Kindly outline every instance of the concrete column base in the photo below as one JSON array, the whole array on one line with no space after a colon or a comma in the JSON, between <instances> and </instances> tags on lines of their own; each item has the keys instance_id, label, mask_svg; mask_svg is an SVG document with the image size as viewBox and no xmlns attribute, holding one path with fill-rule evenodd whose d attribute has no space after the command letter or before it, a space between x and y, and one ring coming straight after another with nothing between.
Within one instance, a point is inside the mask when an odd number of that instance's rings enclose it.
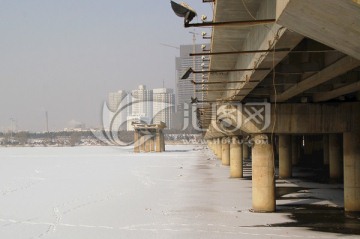
<instances>
[{"instance_id":1,"label":"concrete column base","mask_svg":"<svg viewBox=\"0 0 360 239\"><path fill-rule=\"evenodd\" d=\"M135 153L139 153L140 152L139 141L139 133L136 129L134 132L134 151Z\"/></svg>"},{"instance_id":2,"label":"concrete column base","mask_svg":"<svg viewBox=\"0 0 360 239\"><path fill-rule=\"evenodd\" d=\"M300 160L300 141L298 136L295 135L291 137L291 141L292 157L292 165L298 165Z\"/></svg>"},{"instance_id":3,"label":"concrete column base","mask_svg":"<svg viewBox=\"0 0 360 239\"><path fill-rule=\"evenodd\" d=\"M230 146L230 177L233 178L243 178L243 161L242 156L243 158L242 151L242 144L240 144L240 140L236 137L233 137Z\"/></svg>"},{"instance_id":4,"label":"concrete column base","mask_svg":"<svg viewBox=\"0 0 360 239\"><path fill-rule=\"evenodd\" d=\"M230 143L228 138L223 138L222 141L222 154L221 152L222 156L221 158L222 162L222 165L229 166L230 164Z\"/></svg>"},{"instance_id":5,"label":"concrete column base","mask_svg":"<svg viewBox=\"0 0 360 239\"><path fill-rule=\"evenodd\" d=\"M140 151L143 152L145 151L145 136L140 134Z\"/></svg>"},{"instance_id":6,"label":"concrete column base","mask_svg":"<svg viewBox=\"0 0 360 239\"><path fill-rule=\"evenodd\" d=\"M329 173L330 179L332 182L336 182L341 181L342 175L342 164L341 160L342 158L342 144L341 135L337 134L330 134L329 137Z\"/></svg>"},{"instance_id":7,"label":"concrete column base","mask_svg":"<svg viewBox=\"0 0 360 239\"><path fill-rule=\"evenodd\" d=\"M323 157L324 157L323 159L324 165L329 165L329 135L325 134L327 135L323 135Z\"/></svg>"},{"instance_id":8,"label":"concrete column base","mask_svg":"<svg viewBox=\"0 0 360 239\"><path fill-rule=\"evenodd\" d=\"M217 141L217 156L219 160L222 160L222 147L221 138L218 138Z\"/></svg>"},{"instance_id":9,"label":"concrete column base","mask_svg":"<svg viewBox=\"0 0 360 239\"><path fill-rule=\"evenodd\" d=\"M290 135L279 135L279 177L285 179L283 178L288 178L292 177L292 159L291 148L292 150L291 143L291 139Z\"/></svg>"},{"instance_id":10,"label":"concrete column base","mask_svg":"<svg viewBox=\"0 0 360 239\"><path fill-rule=\"evenodd\" d=\"M243 148L243 157L244 161L245 159L249 159L249 148L247 144L245 143L244 142L242 146Z\"/></svg>"},{"instance_id":11,"label":"concrete column base","mask_svg":"<svg viewBox=\"0 0 360 239\"><path fill-rule=\"evenodd\" d=\"M344 133L343 136L344 161L344 203L345 211L356 212L360 211L360 146L359 148L360 142L360 135L359 131L354 133Z\"/></svg>"},{"instance_id":12,"label":"concrete column base","mask_svg":"<svg viewBox=\"0 0 360 239\"><path fill-rule=\"evenodd\" d=\"M151 136L147 135L145 137L145 152L150 152L150 137Z\"/></svg>"},{"instance_id":13,"label":"concrete column base","mask_svg":"<svg viewBox=\"0 0 360 239\"><path fill-rule=\"evenodd\" d=\"M252 152L252 204L254 212L273 212L276 210L275 193L275 184L274 163L274 159L273 146L268 141L268 136L259 134L254 137L254 144Z\"/></svg>"},{"instance_id":14,"label":"concrete column base","mask_svg":"<svg viewBox=\"0 0 360 239\"><path fill-rule=\"evenodd\" d=\"M161 134L158 129L156 132L156 140L155 138L156 144L156 152L161 152Z\"/></svg>"}]
</instances>

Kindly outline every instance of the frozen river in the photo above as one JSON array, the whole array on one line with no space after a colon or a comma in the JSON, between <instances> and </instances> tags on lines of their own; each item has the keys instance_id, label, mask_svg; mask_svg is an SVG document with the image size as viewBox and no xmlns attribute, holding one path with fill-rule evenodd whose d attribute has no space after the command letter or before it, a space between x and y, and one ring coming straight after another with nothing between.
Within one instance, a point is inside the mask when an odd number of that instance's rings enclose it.
<instances>
[{"instance_id":1,"label":"frozen river","mask_svg":"<svg viewBox=\"0 0 360 239\"><path fill-rule=\"evenodd\" d=\"M339 234L312 231L305 228L287 227L269 227L268 224L292 222L286 213L260 214L250 212L251 204L251 180L228 179L228 167L221 166L219 161L214 159L209 150L202 150L202 146L167 146L167 152L162 153L134 154L130 149L107 147L41 148L0 148L0 239L46 238L68 239L153 238L298 238L338 238Z\"/></svg>"}]
</instances>

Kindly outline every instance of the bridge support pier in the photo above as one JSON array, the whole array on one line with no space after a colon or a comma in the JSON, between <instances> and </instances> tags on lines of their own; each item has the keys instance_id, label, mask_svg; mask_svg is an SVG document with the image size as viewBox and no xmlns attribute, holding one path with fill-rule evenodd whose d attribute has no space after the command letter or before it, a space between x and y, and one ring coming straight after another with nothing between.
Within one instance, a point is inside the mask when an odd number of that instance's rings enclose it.
<instances>
[{"instance_id":1,"label":"bridge support pier","mask_svg":"<svg viewBox=\"0 0 360 239\"><path fill-rule=\"evenodd\" d=\"M340 180L342 175L341 159L342 155L342 148L341 135L337 134L330 134L329 137L329 160L330 180L336 182Z\"/></svg>"},{"instance_id":2,"label":"bridge support pier","mask_svg":"<svg viewBox=\"0 0 360 239\"><path fill-rule=\"evenodd\" d=\"M161 143L160 147L161 145L161 152L164 152L165 150L165 139L163 131L161 129L160 133L160 137Z\"/></svg>"},{"instance_id":3,"label":"bridge support pier","mask_svg":"<svg viewBox=\"0 0 360 239\"><path fill-rule=\"evenodd\" d=\"M233 178L242 178L243 176L243 170L242 145L239 140L238 137L232 137L232 141L230 147L230 177Z\"/></svg>"},{"instance_id":4,"label":"bridge support pier","mask_svg":"<svg viewBox=\"0 0 360 239\"><path fill-rule=\"evenodd\" d=\"M149 135L145 135L147 136L144 136L145 140L145 152L150 152L150 139L151 139Z\"/></svg>"},{"instance_id":5,"label":"bridge support pier","mask_svg":"<svg viewBox=\"0 0 360 239\"><path fill-rule=\"evenodd\" d=\"M155 138L156 142L156 152L161 152L161 142L162 144L161 137L161 133L158 129L156 132L156 140Z\"/></svg>"},{"instance_id":6,"label":"bridge support pier","mask_svg":"<svg viewBox=\"0 0 360 239\"><path fill-rule=\"evenodd\" d=\"M248 146L244 141L242 145L243 151L243 159L248 159L249 157L249 147Z\"/></svg>"},{"instance_id":7,"label":"bridge support pier","mask_svg":"<svg viewBox=\"0 0 360 239\"><path fill-rule=\"evenodd\" d=\"M292 177L292 155L291 136L289 135L279 135L279 177L282 178L288 178Z\"/></svg>"},{"instance_id":8,"label":"bridge support pier","mask_svg":"<svg viewBox=\"0 0 360 239\"><path fill-rule=\"evenodd\" d=\"M269 142L268 136L263 134L259 134L254 137L255 143L252 150L252 204L254 212L274 212L276 207L275 198L275 188L274 165L274 156L272 143Z\"/></svg>"},{"instance_id":9,"label":"bridge support pier","mask_svg":"<svg viewBox=\"0 0 360 239\"><path fill-rule=\"evenodd\" d=\"M323 159L324 165L329 165L329 136L330 135L326 134L324 135L323 136Z\"/></svg>"},{"instance_id":10,"label":"bridge support pier","mask_svg":"<svg viewBox=\"0 0 360 239\"><path fill-rule=\"evenodd\" d=\"M139 153L140 151L140 150L139 143L140 145L139 138L139 131L137 130L135 130L134 135L134 153Z\"/></svg>"},{"instance_id":11,"label":"bridge support pier","mask_svg":"<svg viewBox=\"0 0 360 239\"><path fill-rule=\"evenodd\" d=\"M155 143L154 136L153 134L149 140L150 142L150 152L155 152Z\"/></svg>"},{"instance_id":12,"label":"bridge support pier","mask_svg":"<svg viewBox=\"0 0 360 239\"><path fill-rule=\"evenodd\" d=\"M360 146L359 148L360 142L360 132L347 132L343 134L344 154L344 203L345 211L360 211Z\"/></svg>"},{"instance_id":13,"label":"bridge support pier","mask_svg":"<svg viewBox=\"0 0 360 239\"><path fill-rule=\"evenodd\" d=\"M229 166L230 164L230 145L229 138L224 137L223 139L222 137L222 141L221 143L222 147L222 151L221 155L222 165L224 165Z\"/></svg>"},{"instance_id":14,"label":"bridge support pier","mask_svg":"<svg viewBox=\"0 0 360 239\"><path fill-rule=\"evenodd\" d=\"M144 152L145 150L145 136L140 134L140 152Z\"/></svg>"},{"instance_id":15,"label":"bridge support pier","mask_svg":"<svg viewBox=\"0 0 360 239\"><path fill-rule=\"evenodd\" d=\"M291 143L292 165L294 166L299 164L300 156L300 146L301 146L299 138L297 135L293 135L291 138Z\"/></svg>"},{"instance_id":16,"label":"bridge support pier","mask_svg":"<svg viewBox=\"0 0 360 239\"><path fill-rule=\"evenodd\" d=\"M214 152L217 158L218 160L219 158L219 145L218 147L219 143L217 138L213 140L214 148Z\"/></svg>"}]
</instances>

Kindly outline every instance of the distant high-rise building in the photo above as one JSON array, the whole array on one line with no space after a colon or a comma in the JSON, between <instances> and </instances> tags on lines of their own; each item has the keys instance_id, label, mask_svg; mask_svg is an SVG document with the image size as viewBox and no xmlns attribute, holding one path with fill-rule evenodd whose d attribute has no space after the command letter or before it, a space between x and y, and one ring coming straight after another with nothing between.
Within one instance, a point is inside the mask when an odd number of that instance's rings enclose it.
<instances>
[{"instance_id":1,"label":"distant high-rise building","mask_svg":"<svg viewBox=\"0 0 360 239\"><path fill-rule=\"evenodd\" d=\"M139 85L138 89L134 90L131 91L131 113L128 118L129 120L133 120L137 119L142 121L146 119L147 119L147 123L151 123L151 121L153 114L152 108L153 108L152 102L153 100L152 90L147 90L145 85ZM133 130L133 127L131 126L131 122L128 122L128 125L127 130Z\"/></svg>"},{"instance_id":2,"label":"distant high-rise building","mask_svg":"<svg viewBox=\"0 0 360 239\"><path fill-rule=\"evenodd\" d=\"M130 94L126 91L122 90L115 92L109 93L108 99L109 119L104 127L105 129L113 131L125 130L132 131L134 130L132 123L134 122L147 124L165 122L168 128L172 128L173 123L172 122L173 116L175 109L175 97L173 89L162 88L151 90L147 90L145 85L139 85L138 89L132 90Z\"/></svg>"},{"instance_id":3,"label":"distant high-rise building","mask_svg":"<svg viewBox=\"0 0 360 239\"><path fill-rule=\"evenodd\" d=\"M113 92L109 93L108 100L108 107L110 111L109 116L109 129L113 131L122 130L126 130L126 123L127 117L129 113L129 110L127 106L128 102L128 94L127 92L123 90L119 90L118 92Z\"/></svg>"},{"instance_id":4,"label":"distant high-rise building","mask_svg":"<svg viewBox=\"0 0 360 239\"><path fill-rule=\"evenodd\" d=\"M153 123L158 124L162 122L166 123L167 128L170 129L172 128L172 120L173 114L175 110L175 96L172 89L162 88L158 88L160 89L153 89Z\"/></svg>"},{"instance_id":5,"label":"distant high-rise building","mask_svg":"<svg viewBox=\"0 0 360 239\"><path fill-rule=\"evenodd\" d=\"M202 52L203 50L200 44L194 45L180 45L180 57L176 57L176 80L175 84L176 90L176 105L177 111L183 111L184 109L183 107L184 103L191 103L191 97L197 97L200 101L202 98L202 92L195 93L195 89L202 89L201 85L195 85L191 83L191 79L197 82L203 81L202 74L191 74L189 79L183 80L181 78L184 74L190 67L194 70L200 71L203 67L201 65L203 62L205 70L208 63L203 61L202 56L189 56L190 53L195 52ZM209 45L204 45L208 48L209 48Z\"/></svg>"}]
</instances>

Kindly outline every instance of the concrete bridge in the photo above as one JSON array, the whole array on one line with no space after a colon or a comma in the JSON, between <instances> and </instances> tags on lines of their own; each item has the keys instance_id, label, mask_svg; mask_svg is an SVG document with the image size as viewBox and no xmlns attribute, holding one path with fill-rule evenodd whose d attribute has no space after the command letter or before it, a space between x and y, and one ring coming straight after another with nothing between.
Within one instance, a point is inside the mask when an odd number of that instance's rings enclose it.
<instances>
[{"instance_id":1,"label":"concrete bridge","mask_svg":"<svg viewBox=\"0 0 360 239\"><path fill-rule=\"evenodd\" d=\"M192 82L204 86L205 101L193 100L198 103L198 124L205 130L204 137L209 141L209 146L225 165L229 165L231 177L243 177L242 159L251 151L252 165L252 190L253 210L259 212L271 212L276 210L275 191L275 158L279 158L279 178L292 178L292 168L320 150L322 167L328 168L331 181L344 181L344 203L346 211L360 211L360 36L360 1L356 0L215 0L214 5L214 15L213 22L196 24L186 23L187 26L199 26L212 25L211 49L195 54L207 57L211 60L207 69L190 72L203 74L204 82Z\"/></svg>"}]
</instances>

